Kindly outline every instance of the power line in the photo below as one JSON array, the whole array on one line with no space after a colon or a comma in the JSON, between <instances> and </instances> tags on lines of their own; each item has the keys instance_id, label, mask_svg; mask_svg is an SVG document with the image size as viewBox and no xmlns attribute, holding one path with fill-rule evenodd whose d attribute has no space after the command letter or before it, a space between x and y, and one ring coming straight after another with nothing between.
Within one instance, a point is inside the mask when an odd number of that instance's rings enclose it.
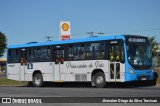
<instances>
[{"instance_id":1,"label":"power line","mask_svg":"<svg viewBox=\"0 0 160 106\"><path fill-rule=\"evenodd\" d=\"M105 33L102 32L97 33L97 34L101 36Z\"/></svg>"},{"instance_id":2,"label":"power line","mask_svg":"<svg viewBox=\"0 0 160 106\"><path fill-rule=\"evenodd\" d=\"M97 37L97 35L101 36L105 34L114 34L119 33L123 34L128 33L141 32L153 31L160 30L160 28L152 28L150 29L137 30L133 30L119 31L114 31L104 32L106 31L102 32L90 32L84 33L86 32L79 33L75 33L71 34L72 37L81 36L79 35L84 35L88 34L90 38L91 37ZM47 41L51 41L51 38L59 38L59 35L57 35L52 37L50 36L44 37L47 38Z\"/></svg>"},{"instance_id":3,"label":"power line","mask_svg":"<svg viewBox=\"0 0 160 106\"><path fill-rule=\"evenodd\" d=\"M108 33L126 33L131 32L129 33L134 32L142 32L151 31L160 30L160 28L152 28L154 29L149 29L137 30L133 30L121 31L116 31L108 32L104 32L105 34Z\"/></svg>"}]
</instances>

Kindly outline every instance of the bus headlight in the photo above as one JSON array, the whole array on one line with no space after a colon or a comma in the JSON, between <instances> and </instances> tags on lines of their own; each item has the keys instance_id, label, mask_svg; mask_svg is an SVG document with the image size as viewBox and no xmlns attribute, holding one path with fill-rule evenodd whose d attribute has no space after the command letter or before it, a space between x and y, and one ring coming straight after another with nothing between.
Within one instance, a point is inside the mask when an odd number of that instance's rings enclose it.
<instances>
[{"instance_id":1,"label":"bus headlight","mask_svg":"<svg viewBox=\"0 0 160 106\"><path fill-rule=\"evenodd\" d=\"M130 73L133 74L134 74L134 72L130 67L129 69Z\"/></svg>"}]
</instances>

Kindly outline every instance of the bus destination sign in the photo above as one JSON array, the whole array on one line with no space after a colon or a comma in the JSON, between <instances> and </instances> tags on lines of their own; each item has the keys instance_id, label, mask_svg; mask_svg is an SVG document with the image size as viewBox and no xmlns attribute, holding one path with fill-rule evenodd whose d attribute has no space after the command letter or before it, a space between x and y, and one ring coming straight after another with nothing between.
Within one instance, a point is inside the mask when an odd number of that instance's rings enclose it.
<instances>
[{"instance_id":1,"label":"bus destination sign","mask_svg":"<svg viewBox=\"0 0 160 106\"><path fill-rule=\"evenodd\" d=\"M136 42L145 43L146 41L146 39L144 38L128 38L128 42Z\"/></svg>"}]
</instances>

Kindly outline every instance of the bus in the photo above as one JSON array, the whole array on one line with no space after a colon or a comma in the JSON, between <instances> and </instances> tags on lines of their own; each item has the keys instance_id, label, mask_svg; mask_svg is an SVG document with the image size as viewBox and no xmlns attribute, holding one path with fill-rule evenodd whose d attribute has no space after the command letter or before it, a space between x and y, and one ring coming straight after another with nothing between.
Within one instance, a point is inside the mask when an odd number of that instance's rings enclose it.
<instances>
[{"instance_id":1,"label":"bus","mask_svg":"<svg viewBox=\"0 0 160 106\"><path fill-rule=\"evenodd\" d=\"M58 82L91 82L91 85L99 88L103 88L109 82L122 82L141 81L145 80L146 81L153 80L153 70L152 57L152 53L148 37L136 35L115 35L109 36L94 37L79 39L73 39L61 41L52 41L37 43L38 42L33 42L25 44L13 45L9 45L7 51L7 78L9 79L21 81L29 81L33 82L33 85L37 87L41 87L45 81Z\"/></svg>"}]
</instances>

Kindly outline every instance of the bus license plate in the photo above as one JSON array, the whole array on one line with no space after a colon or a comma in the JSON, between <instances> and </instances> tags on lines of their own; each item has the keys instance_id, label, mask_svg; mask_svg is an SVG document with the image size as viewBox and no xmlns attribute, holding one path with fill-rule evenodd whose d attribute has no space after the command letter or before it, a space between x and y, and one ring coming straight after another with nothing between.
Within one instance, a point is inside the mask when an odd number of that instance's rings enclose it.
<instances>
[{"instance_id":1,"label":"bus license plate","mask_svg":"<svg viewBox=\"0 0 160 106\"><path fill-rule=\"evenodd\" d=\"M142 77L144 78L141 78L141 80L146 80L146 77Z\"/></svg>"}]
</instances>

